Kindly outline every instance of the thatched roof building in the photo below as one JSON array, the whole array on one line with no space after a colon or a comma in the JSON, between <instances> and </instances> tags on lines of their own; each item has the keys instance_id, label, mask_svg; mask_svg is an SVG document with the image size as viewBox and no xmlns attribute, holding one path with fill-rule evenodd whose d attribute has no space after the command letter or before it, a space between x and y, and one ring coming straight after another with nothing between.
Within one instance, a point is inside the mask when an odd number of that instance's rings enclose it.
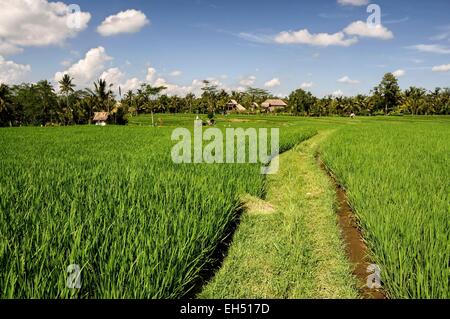
<instances>
[{"instance_id":1,"label":"thatched roof building","mask_svg":"<svg viewBox=\"0 0 450 319\"><path fill-rule=\"evenodd\" d=\"M105 125L108 119L109 115L109 113L107 112L95 112L94 115L93 122L94 122L98 125Z\"/></svg>"},{"instance_id":2,"label":"thatched roof building","mask_svg":"<svg viewBox=\"0 0 450 319\"><path fill-rule=\"evenodd\" d=\"M232 99L231 101L226 104L226 107L227 111L231 111L244 112L246 111L246 108L244 107L235 100Z\"/></svg>"},{"instance_id":3,"label":"thatched roof building","mask_svg":"<svg viewBox=\"0 0 450 319\"><path fill-rule=\"evenodd\" d=\"M267 100L261 104L261 107L267 109L267 111L272 112L277 110L281 110L287 107L288 106L283 100L279 99L269 99Z\"/></svg>"}]
</instances>

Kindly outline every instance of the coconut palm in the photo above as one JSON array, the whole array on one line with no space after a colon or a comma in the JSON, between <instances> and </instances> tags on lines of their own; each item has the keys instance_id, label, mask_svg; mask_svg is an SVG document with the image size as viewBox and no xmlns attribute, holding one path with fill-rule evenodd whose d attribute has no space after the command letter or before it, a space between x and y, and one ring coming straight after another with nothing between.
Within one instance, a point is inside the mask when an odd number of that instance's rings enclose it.
<instances>
[{"instance_id":1,"label":"coconut palm","mask_svg":"<svg viewBox=\"0 0 450 319\"><path fill-rule=\"evenodd\" d=\"M72 93L74 92L74 88L75 86L73 83L73 78L69 77L71 76L67 74L64 74L64 75L60 81L58 82L60 86L60 92L67 96Z\"/></svg>"},{"instance_id":2,"label":"coconut palm","mask_svg":"<svg viewBox=\"0 0 450 319\"><path fill-rule=\"evenodd\" d=\"M151 112L152 122L152 126L154 126L154 106L152 102L152 99L157 96L163 91L168 88L164 86L155 87L148 84L143 84L138 92L142 101L149 106L150 106Z\"/></svg>"},{"instance_id":3,"label":"coconut palm","mask_svg":"<svg viewBox=\"0 0 450 319\"><path fill-rule=\"evenodd\" d=\"M69 106L69 98L72 93L73 95L75 85L73 83L73 78L71 78L69 74L64 74L63 78L58 82L59 84L60 92L65 96L66 100L66 111L71 111L69 112L73 113L73 109Z\"/></svg>"},{"instance_id":4,"label":"coconut palm","mask_svg":"<svg viewBox=\"0 0 450 319\"><path fill-rule=\"evenodd\" d=\"M106 80L102 79L97 80L99 81L94 82L94 90L86 89L86 90L94 99L96 103L96 108L100 110L110 112L111 106L114 96L111 88L112 88L113 84L107 84Z\"/></svg>"}]
</instances>

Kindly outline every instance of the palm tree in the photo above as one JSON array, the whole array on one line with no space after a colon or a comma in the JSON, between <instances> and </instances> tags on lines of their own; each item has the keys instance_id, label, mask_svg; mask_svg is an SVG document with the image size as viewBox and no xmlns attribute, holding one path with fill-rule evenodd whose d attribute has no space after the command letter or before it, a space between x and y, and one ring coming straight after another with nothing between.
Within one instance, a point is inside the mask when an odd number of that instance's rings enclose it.
<instances>
[{"instance_id":1,"label":"palm tree","mask_svg":"<svg viewBox=\"0 0 450 319\"><path fill-rule=\"evenodd\" d=\"M110 105L113 99L113 93L111 89L113 85L113 84L108 85L105 79L99 79L98 81L94 82L94 90L88 89L86 89L89 94L93 97L94 97L99 110L110 112Z\"/></svg>"},{"instance_id":2,"label":"palm tree","mask_svg":"<svg viewBox=\"0 0 450 319\"><path fill-rule=\"evenodd\" d=\"M69 97L74 91L75 84L74 86L73 82L73 78L71 78L68 74L64 74L63 78L58 82L60 86L60 91L66 98L66 106L68 111L69 109L72 113L73 112L72 108L69 105Z\"/></svg>"},{"instance_id":3,"label":"palm tree","mask_svg":"<svg viewBox=\"0 0 450 319\"><path fill-rule=\"evenodd\" d=\"M71 82L73 82L73 78L69 77L71 76L67 74L64 74L63 78L58 82L60 86L60 92L67 96L68 95L74 92L74 89L75 85Z\"/></svg>"},{"instance_id":4,"label":"palm tree","mask_svg":"<svg viewBox=\"0 0 450 319\"><path fill-rule=\"evenodd\" d=\"M125 93L125 94L122 101L124 105L126 105L127 109L127 113L130 109L134 114L134 109L135 95L133 91L134 90L130 90Z\"/></svg>"},{"instance_id":5,"label":"palm tree","mask_svg":"<svg viewBox=\"0 0 450 319\"><path fill-rule=\"evenodd\" d=\"M189 112L192 113L192 108L193 102L195 99L195 95L192 93L190 93L186 95L185 99L189 107Z\"/></svg>"},{"instance_id":6,"label":"palm tree","mask_svg":"<svg viewBox=\"0 0 450 319\"><path fill-rule=\"evenodd\" d=\"M150 105L152 121L152 126L154 126L154 108L152 104L152 98L158 95L168 87L163 86L155 87L154 87L148 84L143 84L142 87L141 94L143 94L144 99L147 104Z\"/></svg>"}]
</instances>

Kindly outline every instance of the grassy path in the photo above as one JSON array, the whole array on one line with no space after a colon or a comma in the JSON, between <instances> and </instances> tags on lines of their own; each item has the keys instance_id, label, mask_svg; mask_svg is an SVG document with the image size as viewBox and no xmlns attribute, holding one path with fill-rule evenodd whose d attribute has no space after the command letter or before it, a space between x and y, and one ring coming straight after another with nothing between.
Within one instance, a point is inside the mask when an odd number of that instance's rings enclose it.
<instances>
[{"instance_id":1,"label":"grassy path","mask_svg":"<svg viewBox=\"0 0 450 319\"><path fill-rule=\"evenodd\" d=\"M351 274L351 267L346 258L334 209L335 195L334 190L328 178L316 163L314 155L320 142L329 135L331 131L325 131L280 156L280 173L269 177L267 201L248 199L247 210L244 214L227 256L221 268L212 280L199 295L200 298L357 298L358 294L355 287L355 280Z\"/></svg>"}]
</instances>

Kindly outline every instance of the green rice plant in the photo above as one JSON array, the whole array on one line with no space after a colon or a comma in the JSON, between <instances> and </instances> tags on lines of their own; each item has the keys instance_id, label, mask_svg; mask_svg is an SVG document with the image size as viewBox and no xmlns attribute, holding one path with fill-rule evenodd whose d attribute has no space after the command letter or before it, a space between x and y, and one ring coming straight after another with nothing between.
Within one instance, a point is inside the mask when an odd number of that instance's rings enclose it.
<instances>
[{"instance_id":1,"label":"green rice plant","mask_svg":"<svg viewBox=\"0 0 450 319\"><path fill-rule=\"evenodd\" d=\"M172 128L132 127L17 128L0 130L0 298L179 298L187 295L201 278L201 273L212 261L214 251L228 234L229 227L235 220L241 204L240 199L243 194L263 197L265 190L265 178L260 173L260 164L243 164L237 165L215 164L175 165L170 158ZM281 144L282 150L291 147L315 134L314 130L293 127L282 131ZM66 288L67 266L77 264L81 269L81 290Z\"/></svg>"},{"instance_id":2,"label":"green rice plant","mask_svg":"<svg viewBox=\"0 0 450 319\"><path fill-rule=\"evenodd\" d=\"M421 120L401 121L375 121L363 126L349 126L339 131L323 146L322 157L326 164L334 173L347 191L350 203L353 207L359 219L365 239L372 253L373 261L381 267L383 283L390 297L399 298L450 298L449 280L450 276L450 214L449 181L450 127L446 121L431 121L426 119Z\"/></svg>"}]
</instances>

